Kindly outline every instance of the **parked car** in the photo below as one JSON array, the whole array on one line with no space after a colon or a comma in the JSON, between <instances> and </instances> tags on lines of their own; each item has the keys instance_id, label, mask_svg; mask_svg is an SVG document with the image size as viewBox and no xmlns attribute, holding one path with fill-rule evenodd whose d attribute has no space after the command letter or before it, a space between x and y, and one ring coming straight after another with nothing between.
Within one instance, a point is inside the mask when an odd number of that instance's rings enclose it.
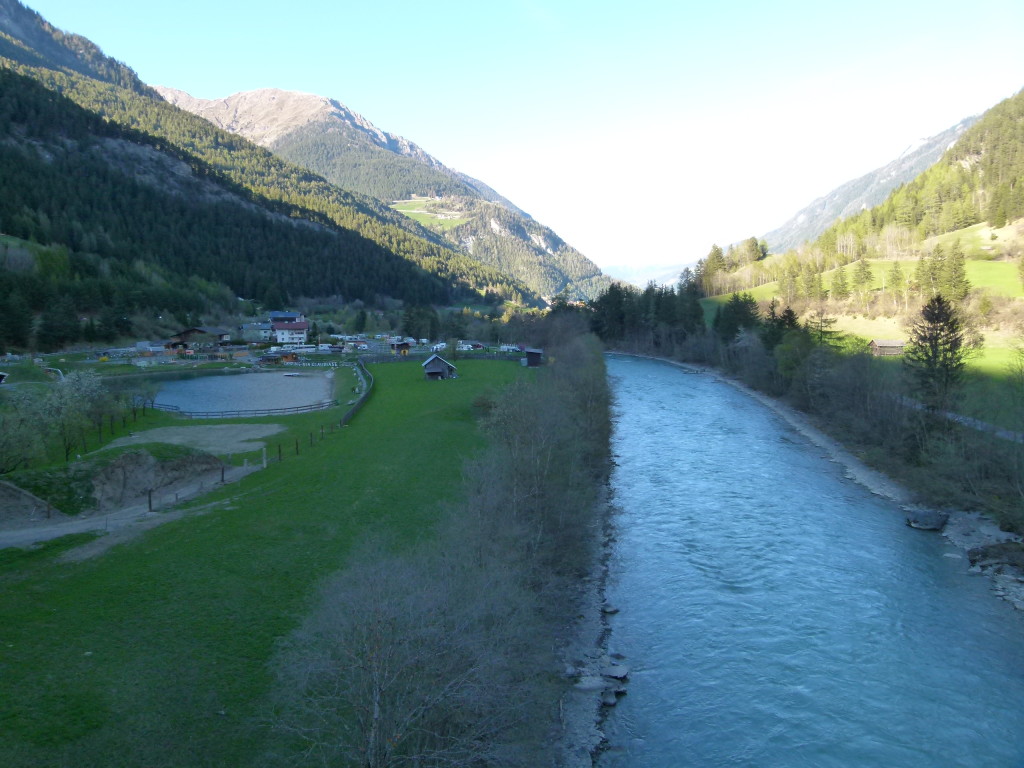
<instances>
[{"instance_id":1,"label":"parked car","mask_svg":"<svg viewBox=\"0 0 1024 768\"><path fill-rule=\"evenodd\" d=\"M431 351L438 352L446 349L446 342L438 342L431 347Z\"/></svg>"}]
</instances>

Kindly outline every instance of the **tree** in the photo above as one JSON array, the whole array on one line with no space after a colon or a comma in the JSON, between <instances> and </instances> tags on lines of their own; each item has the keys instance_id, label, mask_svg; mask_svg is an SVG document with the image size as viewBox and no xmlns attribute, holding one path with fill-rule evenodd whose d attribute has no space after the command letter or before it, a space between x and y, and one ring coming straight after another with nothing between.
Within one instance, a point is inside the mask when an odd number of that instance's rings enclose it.
<instances>
[{"instance_id":1,"label":"tree","mask_svg":"<svg viewBox=\"0 0 1024 768\"><path fill-rule=\"evenodd\" d=\"M726 304L720 307L715 317L714 328L722 340L728 343L734 340L741 329L751 329L757 326L759 318L759 312L756 301L749 292L740 294L732 294Z\"/></svg>"},{"instance_id":2,"label":"tree","mask_svg":"<svg viewBox=\"0 0 1024 768\"><path fill-rule=\"evenodd\" d=\"M953 244L942 266L942 272L939 278L940 292L951 301L960 303L965 300L970 290L970 284L966 276L965 257L959 238Z\"/></svg>"},{"instance_id":3,"label":"tree","mask_svg":"<svg viewBox=\"0 0 1024 768\"><path fill-rule=\"evenodd\" d=\"M873 279L873 275L870 264L867 260L863 258L857 261L853 277L853 285L855 290L860 294L863 300L863 295L871 286Z\"/></svg>"},{"instance_id":4,"label":"tree","mask_svg":"<svg viewBox=\"0 0 1024 768\"><path fill-rule=\"evenodd\" d=\"M841 332L834 330L837 319L828 315L823 307L819 306L812 311L805 322L805 328L810 337L820 346L839 346L842 336Z\"/></svg>"},{"instance_id":5,"label":"tree","mask_svg":"<svg viewBox=\"0 0 1024 768\"><path fill-rule=\"evenodd\" d=\"M898 261L895 261L890 269L887 277L889 288L893 295L894 303L894 307L898 309L900 299L906 296L906 279L903 271Z\"/></svg>"},{"instance_id":6,"label":"tree","mask_svg":"<svg viewBox=\"0 0 1024 768\"><path fill-rule=\"evenodd\" d=\"M954 307L939 293L930 299L922 308L920 317L911 329L909 341L904 352L904 365L910 377L913 392L929 412L944 412L952 409L960 393L966 361L967 351L962 323Z\"/></svg>"},{"instance_id":7,"label":"tree","mask_svg":"<svg viewBox=\"0 0 1024 768\"><path fill-rule=\"evenodd\" d=\"M831 287L831 294L834 299L842 301L848 298L850 293L849 286L844 265L840 265L836 271Z\"/></svg>"}]
</instances>

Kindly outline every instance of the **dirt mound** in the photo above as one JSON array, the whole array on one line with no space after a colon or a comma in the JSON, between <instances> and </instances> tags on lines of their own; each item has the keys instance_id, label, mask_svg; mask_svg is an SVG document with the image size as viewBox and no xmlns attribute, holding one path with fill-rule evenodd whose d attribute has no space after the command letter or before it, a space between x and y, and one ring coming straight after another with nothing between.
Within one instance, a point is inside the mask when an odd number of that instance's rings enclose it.
<instances>
[{"instance_id":1,"label":"dirt mound","mask_svg":"<svg viewBox=\"0 0 1024 768\"><path fill-rule=\"evenodd\" d=\"M197 454L159 461L145 450L126 452L99 470L93 478L93 494L98 512L103 512L139 502L147 497L148 493L220 468L224 465L216 457L206 454Z\"/></svg>"}]
</instances>

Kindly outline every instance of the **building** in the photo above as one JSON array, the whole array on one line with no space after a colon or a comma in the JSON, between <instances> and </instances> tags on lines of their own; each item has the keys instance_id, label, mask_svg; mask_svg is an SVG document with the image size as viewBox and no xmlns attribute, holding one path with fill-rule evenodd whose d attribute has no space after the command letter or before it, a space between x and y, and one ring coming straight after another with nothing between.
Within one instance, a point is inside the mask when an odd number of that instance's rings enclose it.
<instances>
[{"instance_id":1,"label":"building","mask_svg":"<svg viewBox=\"0 0 1024 768\"><path fill-rule=\"evenodd\" d=\"M274 323L280 322L284 323L299 322L306 321L306 319L302 313L293 311L272 311L268 313L268 318L269 322Z\"/></svg>"},{"instance_id":2,"label":"building","mask_svg":"<svg viewBox=\"0 0 1024 768\"><path fill-rule=\"evenodd\" d=\"M900 340L872 340L869 344L871 354L875 356L898 356L903 354L904 350L905 342Z\"/></svg>"},{"instance_id":3,"label":"building","mask_svg":"<svg viewBox=\"0 0 1024 768\"><path fill-rule=\"evenodd\" d=\"M439 380L443 379L456 378L457 374L456 367L436 354L432 354L422 365L426 380Z\"/></svg>"},{"instance_id":4,"label":"building","mask_svg":"<svg viewBox=\"0 0 1024 768\"><path fill-rule=\"evenodd\" d=\"M201 326L188 328L170 337L168 344L174 348L196 348L217 346L230 343L231 334L229 330L218 327Z\"/></svg>"},{"instance_id":5,"label":"building","mask_svg":"<svg viewBox=\"0 0 1024 768\"><path fill-rule=\"evenodd\" d=\"M304 320L299 321L285 322L272 322L272 326L274 341L279 344L305 344L308 340L309 323Z\"/></svg>"},{"instance_id":6,"label":"building","mask_svg":"<svg viewBox=\"0 0 1024 768\"><path fill-rule=\"evenodd\" d=\"M273 332L272 322L266 321L264 322L255 322L243 324L240 328L242 339L248 342L254 342L258 343L271 341Z\"/></svg>"},{"instance_id":7,"label":"building","mask_svg":"<svg viewBox=\"0 0 1024 768\"><path fill-rule=\"evenodd\" d=\"M524 350L525 356L525 365L528 367L538 367L542 365L543 359L543 350L535 348L528 348Z\"/></svg>"}]
</instances>

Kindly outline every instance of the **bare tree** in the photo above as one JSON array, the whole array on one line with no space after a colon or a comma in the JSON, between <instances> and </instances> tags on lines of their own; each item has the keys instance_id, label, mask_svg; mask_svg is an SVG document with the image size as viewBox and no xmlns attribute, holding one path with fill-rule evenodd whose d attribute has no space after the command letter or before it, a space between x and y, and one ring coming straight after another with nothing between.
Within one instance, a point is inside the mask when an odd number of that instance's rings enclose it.
<instances>
[{"instance_id":1,"label":"bare tree","mask_svg":"<svg viewBox=\"0 0 1024 768\"><path fill-rule=\"evenodd\" d=\"M456 563L452 559L389 555L374 545L357 554L348 568L325 584L319 607L279 653L277 666L282 696L275 726L300 740L304 757L323 765L352 764L368 768L468 766L491 760L513 765L511 743L529 707L530 677L518 662L518 646L530 631L529 601L500 572Z\"/></svg>"}]
</instances>

